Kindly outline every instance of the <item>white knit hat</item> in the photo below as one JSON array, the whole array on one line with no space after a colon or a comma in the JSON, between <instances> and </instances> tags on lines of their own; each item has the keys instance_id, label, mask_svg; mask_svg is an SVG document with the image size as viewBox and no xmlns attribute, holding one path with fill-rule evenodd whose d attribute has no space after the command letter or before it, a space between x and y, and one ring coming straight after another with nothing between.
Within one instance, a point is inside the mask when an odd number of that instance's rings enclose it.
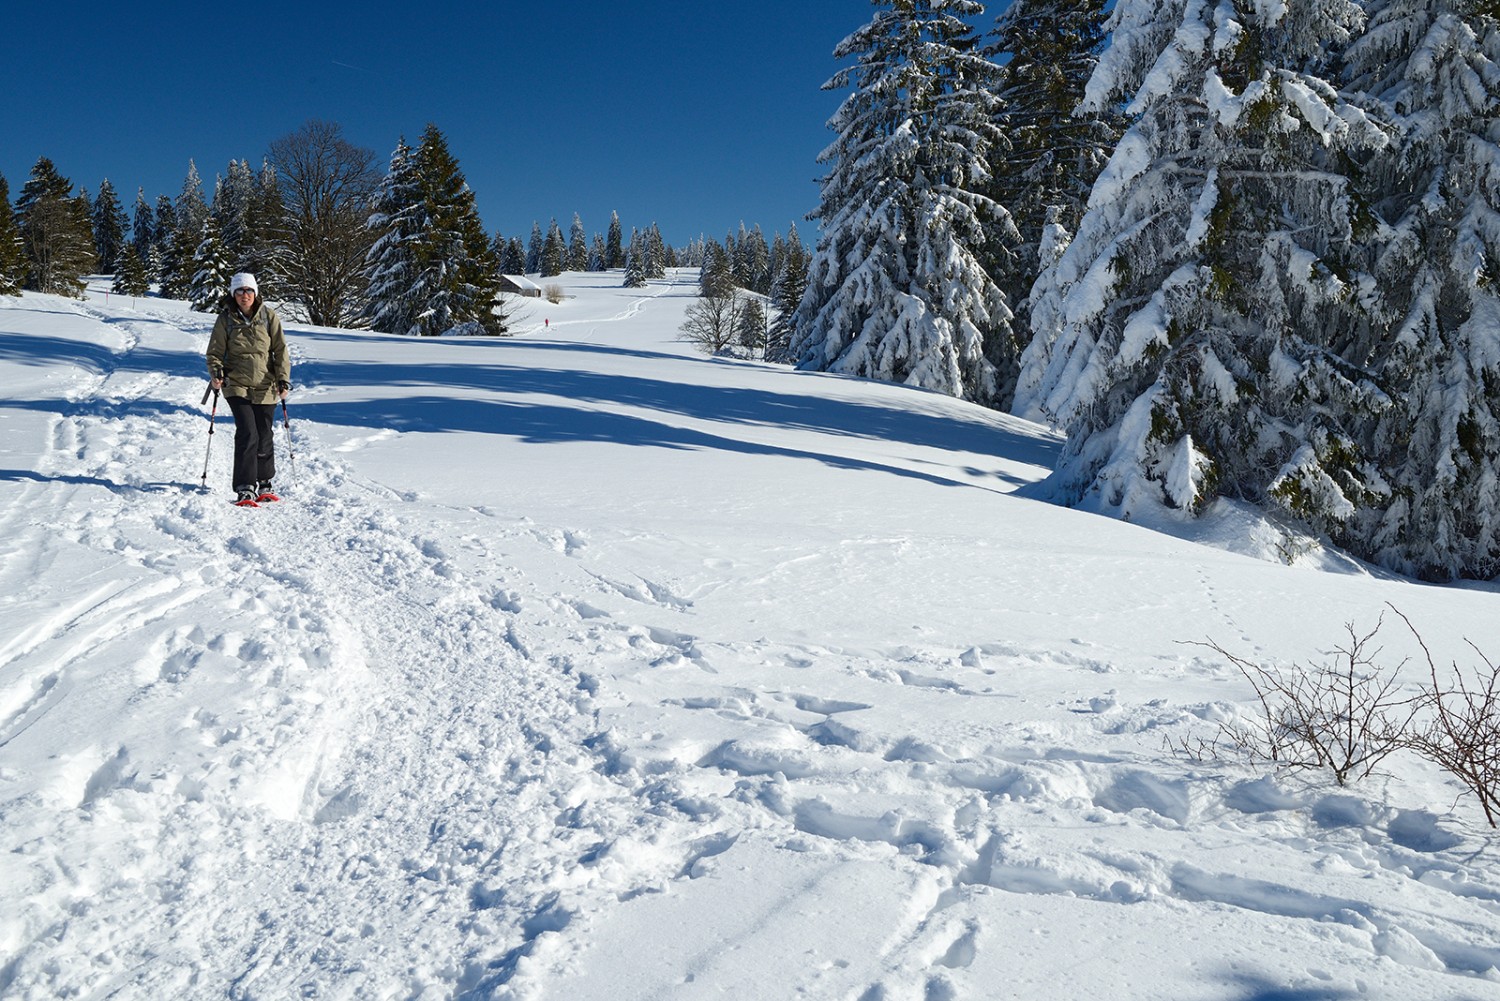
<instances>
[{"instance_id":1,"label":"white knit hat","mask_svg":"<svg viewBox=\"0 0 1500 1001\"><path fill-rule=\"evenodd\" d=\"M258 293L258 287L256 279L254 275L250 273L237 273L230 279L229 288L231 294L242 288L248 288Z\"/></svg>"}]
</instances>

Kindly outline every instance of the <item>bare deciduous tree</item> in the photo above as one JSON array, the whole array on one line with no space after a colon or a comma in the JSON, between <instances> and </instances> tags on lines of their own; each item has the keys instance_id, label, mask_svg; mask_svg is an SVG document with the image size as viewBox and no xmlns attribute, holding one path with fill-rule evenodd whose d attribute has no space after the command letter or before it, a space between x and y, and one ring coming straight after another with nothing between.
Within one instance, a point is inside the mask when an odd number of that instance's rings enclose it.
<instances>
[{"instance_id":1,"label":"bare deciduous tree","mask_svg":"<svg viewBox=\"0 0 1500 1001\"><path fill-rule=\"evenodd\" d=\"M719 353L736 341L738 334L738 321L742 303L739 295L731 294L727 296L705 296L694 302L687 310L685 320L681 328L681 338L711 354Z\"/></svg>"},{"instance_id":2,"label":"bare deciduous tree","mask_svg":"<svg viewBox=\"0 0 1500 1001\"><path fill-rule=\"evenodd\" d=\"M302 304L311 323L350 328L363 325L366 257L374 234L366 225L372 197L380 180L374 152L347 141L338 123L310 120L295 132L271 143L268 159L275 169L285 207L287 248L283 291L288 301Z\"/></svg>"}]
</instances>

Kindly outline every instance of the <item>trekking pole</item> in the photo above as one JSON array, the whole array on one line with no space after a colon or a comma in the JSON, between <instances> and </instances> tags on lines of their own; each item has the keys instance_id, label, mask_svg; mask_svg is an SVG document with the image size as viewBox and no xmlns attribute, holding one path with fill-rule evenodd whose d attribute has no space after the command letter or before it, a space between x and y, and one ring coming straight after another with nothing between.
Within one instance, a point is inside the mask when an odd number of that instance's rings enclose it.
<instances>
[{"instance_id":1,"label":"trekking pole","mask_svg":"<svg viewBox=\"0 0 1500 1001\"><path fill-rule=\"evenodd\" d=\"M208 437L205 455L205 462L202 479L202 489L207 490L207 477L212 444L212 439L215 432L215 420L219 395L219 391L210 385L206 390L202 402L207 403L211 392L213 397L213 406L210 415Z\"/></svg>"},{"instance_id":2,"label":"trekking pole","mask_svg":"<svg viewBox=\"0 0 1500 1001\"><path fill-rule=\"evenodd\" d=\"M287 452L289 472L295 478L295 466L293 445L285 396L282 396L281 401L283 413L283 424L287 445Z\"/></svg>"}]
</instances>

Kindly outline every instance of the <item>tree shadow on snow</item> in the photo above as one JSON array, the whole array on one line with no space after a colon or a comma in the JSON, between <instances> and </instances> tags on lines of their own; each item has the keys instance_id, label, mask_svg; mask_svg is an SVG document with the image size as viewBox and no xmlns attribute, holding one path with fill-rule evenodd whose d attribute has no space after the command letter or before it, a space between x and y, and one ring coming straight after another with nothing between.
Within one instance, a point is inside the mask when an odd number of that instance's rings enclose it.
<instances>
[{"instance_id":1,"label":"tree shadow on snow","mask_svg":"<svg viewBox=\"0 0 1500 1001\"><path fill-rule=\"evenodd\" d=\"M810 459L837 468L888 473L945 486L974 486L947 476L918 471L876 461L740 440L630 415L542 403L482 400L460 400L428 396L357 403L324 404L302 403L293 415L299 419L364 428L387 428L403 432L469 432L503 434L534 444L605 442L628 445Z\"/></svg>"},{"instance_id":2,"label":"tree shadow on snow","mask_svg":"<svg viewBox=\"0 0 1500 1001\"><path fill-rule=\"evenodd\" d=\"M426 361L412 380L413 367L392 362L310 362L303 365L304 382L341 385L449 387L509 394L550 396L583 404L617 405L718 424L812 432L875 442L885 441L1007 458L1047 469L1052 467L1059 449L1057 437L1008 425L1003 416L978 410L968 419L922 408L935 401L948 406L948 398L909 389L913 406L905 409L868 402L735 386L723 387L577 369ZM393 400L340 403L304 402L301 415L334 424L388 426L396 430L460 430L519 435L529 441L605 440L676 447L726 448L735 451L815 457L838 464L893 468L794 448L753 443L681 428L645 417L631 417L558 404L416 396ZM683 357L568 344L555 346L560 351L601 351L683 362ZM527 348L553 350L554 346L529 343Z\"/></svg>"},{"instance_id":3,"label":"tree shadow on snow","mask_svg":"<svg viewBox=\"0 0 1500 1001\"><path fill-rule=\"evenodd\" d=\"M1264 977L1242 973L1235 973L1228 978L1238 985L1237 992L1232 995L1233 1001L1337 1001L1360 996L1358 992L1340 989L1330 986L1308 987L1291 987L1284 984L1278 984Z\"/></svg>"},{"instance_id":4,"label":"tree shadow on snow","mask_svg":"<svg viewBox=\"0 0 1500 1001\"><path fill-rule=\"evenodd\" d=\"M49 335L0 330L0 360L35 366L54 366L72 363L95 375L104 375L120 372L158 373L166 376L185 377L201 376L206 382L207 372L202 355L183 351L166 351L138 346L119 352L98 343Z\"/></svg>"},{"instance_id":5,"label":"tree shadow on snow","mask_svg":"<svg viewBox=\"0 0 1500 1001\"><path fill-rule=\"evenodd\" d=\"M44 484L59 483L87 486L102 487L118 494L125 495L144 493L164 494L169 493L196 492L202 489L200 483L164 482L152 482L137 484L125 484L90 476L53 474L43 474L32 471L0 468L0 482L35 482Z\"/></svg>"},{"instance_id":6,"label":"tree shadow on snow","mask_svg":"<svg viewBox=\"0 0 1500 1001\"><path fill-rule=\"evenodd\" d=\"M199 406L199 399L177 402L141 399L89 399L78 401L55 398L35 400L0 400L0 407L54 414L63 417L87 416L116 419L132 416L139 417L162 417L175 416L186 412L207 421L210 411L209 405ZM232 421L226 404L220 400L217 419Z\"/></svg>"}]
</instances>

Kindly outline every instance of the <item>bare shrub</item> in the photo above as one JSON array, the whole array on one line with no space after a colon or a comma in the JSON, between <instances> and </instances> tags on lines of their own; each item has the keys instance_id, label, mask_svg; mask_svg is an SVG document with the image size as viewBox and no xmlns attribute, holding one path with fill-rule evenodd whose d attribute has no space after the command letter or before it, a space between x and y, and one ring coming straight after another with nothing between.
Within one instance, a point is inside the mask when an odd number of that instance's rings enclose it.
<instances>
[{"instance_id":1,"label":"bare shrub","mask_svg":"<svg viewBox=\"0 0 1500 1001\"><path fill-rule=\"evenodd\" d=\"M1383 759L1410 744L1411 723L1426 701L1423 695L1402 696L1397 679L1404 661L1393 668L1382 668L1374 662L1380 651L1370 647L1381 627L1379 621L1373 630L1361 636L1350 622L1345 625L1347 641L1335 649L1336 660L1319 666L1267 666L1244 659L1211 642L1204 644L1231 662L1253 686L1260 711L1252 724L1221 726L1222 735L1249 756L1289 767L1331 770L1339 786L1368 776Z\"/></svg>"},{"instance_id":2,"label":"bare shrub","mask_svg":"<svg viewBox=\"0 0 1500 1001\"><path fill-rule=\"evenodd\" d=\"M1397 611L1422 648L1429 669L1430 687L1425 694L1430 717L1426 725L1411 737L1410 746L1420 754L1458 778L1478 799L1486 819L1492 828L1500 826L1500 665L1486 657L1473 642L1468 643L1484 666L1468 673L1453 663L1450 680L1443 682L1425 643L1407 618Z\"/></svg>"},{"instance_id":3,"label":"bare shrub","mask_svg":"<svg viewBox=\"0 0 1500 1001\"><path fill-rule=\"evenodd\" d=\"M1457 778L1477 799L1491 828L1500 827L1500 666L1469 641L1482 666L1467 671L1452 663L1450 677L1444 681L1424 640L1404 614L1389 605L1411 633L1425 656L1429 681L1416 695L1402 697L1396 679L1408 660L1386 669L1374 663L1380 651L1369 649L1384 620L1364 636L1346 623L1347 643L1336 649L1337 660L1324 666L1283 668L1252 663L1211 642L1203 644L1232 662L1253 686L1261 710L1252 724L1234 726L1222 723L1216 739L1184 738L1167 744L1172 751L1198 761L1219 760L1222 741L1244 755L1289 767L1329 769L1340 785L1369 775L1380 762L1398 750L1411 749Z\"/></svg>"},{"instance_id":4,"label":"bare shrub","mask_svg":"<svg viewBox=\"0 0 1500 1001\"><path fill-rule=\"evenodd\" d=\"M555 284L549 284L544 286L543 293L546 299L554 305L561 303L565 297L564 289L561 285Z\"/></svg>"}]
</instances>

